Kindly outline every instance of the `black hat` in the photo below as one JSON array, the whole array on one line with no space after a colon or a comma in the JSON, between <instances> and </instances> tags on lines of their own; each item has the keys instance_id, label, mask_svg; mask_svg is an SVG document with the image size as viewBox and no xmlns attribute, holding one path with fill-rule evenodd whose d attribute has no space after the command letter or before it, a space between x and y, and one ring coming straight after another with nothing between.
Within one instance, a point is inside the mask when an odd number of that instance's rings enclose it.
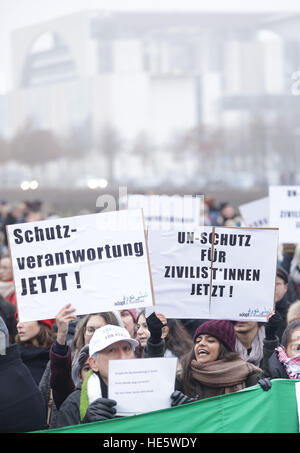
<instances>
[{"instance_id":1,"label":"black hat","mask_svg":"<svg viewBox=\"0 0 300 453\"><path fill-rule=\"evenodd\" d=\"M286 270L280 266L277 267L277 271L276 275L282 279L284 280L285 284L288 284L288 274Z\"/></svg>"}]
</instances>

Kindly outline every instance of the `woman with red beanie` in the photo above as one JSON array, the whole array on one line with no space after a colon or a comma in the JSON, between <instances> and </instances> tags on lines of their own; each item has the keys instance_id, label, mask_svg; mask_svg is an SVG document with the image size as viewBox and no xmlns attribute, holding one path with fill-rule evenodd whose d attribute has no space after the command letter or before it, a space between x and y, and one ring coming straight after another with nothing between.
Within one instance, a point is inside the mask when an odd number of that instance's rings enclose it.
<instances>
[{"instance_id":1,"label":"woman with red beanie","mask_svg":"<svg viewBox=\"0 0 300 453\"><path fill-rule=\"evenodd\" d=\"M28 368L38 386L43 374L50 359L50 348L54 341L56 336L53 330L53 327L55 320L47 319L47 320L23 322L17 322L17 331L16 342L19 346L21 357L26 366L29 367Z\"/></svg>"},{"instance_id":2,"label":"woman with red beanie","mask_svg":"<svg viewBox=\"0 0 300 453\"><path fill-rule=\"evenodd\" d=\"M254 365L243 360L235 351L236 335L231 321L223 320L210 320L201 324L196 330L194 336L194 348L182 360L182 369L177 378L176 385L176 391L171 394L172 406L174 406L205 398L231 393L256 384L262 375L262 370Z\"/></svg>"}]
</instances>

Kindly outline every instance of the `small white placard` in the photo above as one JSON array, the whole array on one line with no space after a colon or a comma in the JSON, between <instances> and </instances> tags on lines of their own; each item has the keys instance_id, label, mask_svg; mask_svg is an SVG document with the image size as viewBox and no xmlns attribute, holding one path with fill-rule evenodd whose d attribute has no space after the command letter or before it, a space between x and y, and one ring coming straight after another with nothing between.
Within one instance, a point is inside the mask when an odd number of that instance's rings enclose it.
<instances>
[{"instance_id":1,"label":"small white placard","mask_svg":"<svg viewBox=\"0 0 300 453\"><path fill-rule=\"evenodd\" d=\"M108 389L109 398L117 401L117 415L123 416L132 415L159 410L170 407L171 403L170 396L175 387L175 383L177 362L177 358L144 358L146 359L112 360L109 361L109 382Z\"/></svg>"}]
</instances>

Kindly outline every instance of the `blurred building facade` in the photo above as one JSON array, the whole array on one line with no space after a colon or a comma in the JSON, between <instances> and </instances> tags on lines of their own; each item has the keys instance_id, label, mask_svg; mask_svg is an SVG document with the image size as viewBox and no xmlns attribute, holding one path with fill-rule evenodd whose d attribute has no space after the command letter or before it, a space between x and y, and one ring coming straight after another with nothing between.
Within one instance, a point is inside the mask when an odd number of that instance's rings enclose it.
<instances>
[{"instance_id":1,"label":"blurred building facade","mask_svg":"<svg viewBox=\"0 0 300 453\"><path fill-rule=\"evenodd\" d=\"M291 94L292 74L300 68L300 39L297 35L300 17L264 14L155 13L131 13L83 12L15 31L12 37L13 72L14 78L12 93L0 97L0 134L9 138L30 119L36 128L51 130L61 136L76 128L87 128L93 142L108 125L114 127L125 143L132 141L143 131L161 148L173 136L201 124L228 129L248 123L250 117L258 113L268 120L281 113L294 123L299 116L299 98ZM104 169L105 159L100 164Z\"/></svg>"}]
</instances>

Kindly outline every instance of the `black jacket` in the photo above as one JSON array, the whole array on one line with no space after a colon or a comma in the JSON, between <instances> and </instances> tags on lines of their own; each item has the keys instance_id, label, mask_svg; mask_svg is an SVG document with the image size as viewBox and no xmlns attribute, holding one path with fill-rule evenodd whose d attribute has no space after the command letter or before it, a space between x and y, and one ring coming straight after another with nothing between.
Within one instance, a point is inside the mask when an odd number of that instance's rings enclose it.
<instances>
[{"instance_id":1,"label":"black jacket","mask_svg":"<svg viewBox=\"0 0 300 453\"><path fill-rule=\"evenodd\" d=\"M81 388L82 384L80 383L72 393L67 397L58 410L56 415L55 428L59 428L60 427L76 425L81 423L80 416L80 408ZM101 388L103 398L108 398L108 390L106 385L99 376Z\"/></svg>"},{"instance_id":2,"label":"black jacket","mask_svg":"<svg viewBox=\"0 0 300 453\"><path fill-rule=\"evenodd\" d=\"M287 325L287 313L288 309L291 304L291 303L288 299L288 294L286 293L282 299L276 303L275 310L281 317L282 321L280 325L277 329L275 333L275 334L278 338L280 342L281 341L282 335Z\"/></svg>"},{"instance_id":3,"label":"black jacket","mask_svg":"<svg viewBox=\"0 0 300 453\"><path fill-rule=\"evenodd\" d=\"M26 432L45 429L47 427L46 422L46 412L44 402L41 394L28 369L21 360L20 353L18 345L14 344L6 349L6 355L0 355L0 431L4 433L13 432Z\"/></svg>"},{"instance_id":4,"label":"black jacket","mask_svg":"<svg viewBox=\"0 0 300 453\"><path fill-rule=\"evenodd\" d=\"M270 358L268 360L268 369L269 377L272 379L280 378L283 379L289 379L289 377L286 372L284 366L279 360L277 351L274 351Z\"/></svg>"},{"instance_id":5,"label":"black jacket","mask_svg":"<svg viewBox=\"0 0 300 453\"><path fill-rule=\"evenodd\" d=\"M80 416L80 408L81 386L81 382L72 393L68 396L60 407L56 415L55 428L58 428L66 426L71 426L76 425L81 423Z\"/></svg>"},{"instance_id":6,"label":"black jacket","mask_svg":"<svg viewBox=\"0 0 300 453\"><path fill-rule=\"evenodd\" d=\"M263 348L263 375L266 377L270 377L271 379L275 378L279 378L288 379L288 376L286 372L283 364L279 361L278 356L278 352L275 350L280 344L279 340L276 336L274 340L270 340L264 339Z\"/></svg>"},{"instance_id":7,"label":"black jacket","mask_svg":"<svg viewBox=\"0 0 300 453\"><path fill-rule=\"evenodd\" d=\"M21 357L24 363L28 368L32 375L38 386L48 363L50 359L50 347L38 347L30 345L19 345L20 353L21 353Z\"/></svg>"}]
</instances>

